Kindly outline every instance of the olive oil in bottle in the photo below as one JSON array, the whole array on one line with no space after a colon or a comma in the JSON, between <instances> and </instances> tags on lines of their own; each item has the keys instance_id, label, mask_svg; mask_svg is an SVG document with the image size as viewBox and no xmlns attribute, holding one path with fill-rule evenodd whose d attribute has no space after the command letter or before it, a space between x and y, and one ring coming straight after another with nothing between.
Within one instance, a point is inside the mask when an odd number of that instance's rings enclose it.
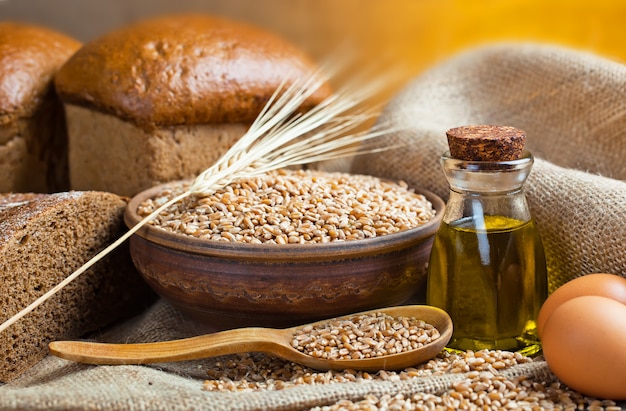
<instances>
[{"instance_id":1,"label":"olive oil in bottle","mask_svg":"<svg viewBox=\"0 0 626 411\"><path fill-rule=\"evenodd\" d=\"M467 126L449 130L447 134L450 151L442 155L441 163L450 187L450 194L439 229L435 237L428 266L427 303L447 311L453 322L453 333L448 349L460 350L503 349L532 355L541 349L536 330L536 320L540 309L547 296L547 269L542 244L523 192L523 185L531 171L533 156L523 149L525 136L523 131L511 127L495 126Z\"/></svg>"},{"instance_id":2,"label":"olive oil in bottle","mask_svg":"<svg viewBox=\"0 0 626 411\"><path fill-rule=\"evenodd\" d=\"M532 354L540 349L536 329L536 318L547 289L544 253L533 220L526 222L503 216L486 215L481 217L465 217L450 223L442 223L432 249L428 290L429 304L444 308L454 320L454 335L448 347L461 350L502 349Z\"/></svg>"}]
</instances>

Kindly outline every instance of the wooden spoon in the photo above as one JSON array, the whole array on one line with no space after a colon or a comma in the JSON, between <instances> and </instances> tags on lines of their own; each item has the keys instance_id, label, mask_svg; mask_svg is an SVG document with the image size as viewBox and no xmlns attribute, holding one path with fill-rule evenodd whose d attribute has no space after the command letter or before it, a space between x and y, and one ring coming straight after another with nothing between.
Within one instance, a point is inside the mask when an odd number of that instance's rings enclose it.
<instances>
[{"instance_id":1,"label":"wooden spoon","mask_svg":"<svg viewBox=\"0 0 626 411\"><path fill-rule=\"evenodd\" d=\"M264 352L318 370L340 370L349 369L370 371L402 369L422 363L436 356L450 340L453 328L451 319L445 311L434 307L423 305L408 305L374 310L338 317L346 319L357 315L378 312L383 312L394 317L404 317L420 319L432 325L439 330L440 337L420 348L409 351L370 358L345 360L333 360L317 358L299 351L291 345L294 332L306 325L283 329L253 327L228 330L184 339L162 342L131 344L114 344L72 341L57 341L49 344L50 353L58 357L78 362L92 364L143 364L190 360L246 352ZM310 325L324 324L330 320L323 320Z\"/></svg>"}]
</instances>

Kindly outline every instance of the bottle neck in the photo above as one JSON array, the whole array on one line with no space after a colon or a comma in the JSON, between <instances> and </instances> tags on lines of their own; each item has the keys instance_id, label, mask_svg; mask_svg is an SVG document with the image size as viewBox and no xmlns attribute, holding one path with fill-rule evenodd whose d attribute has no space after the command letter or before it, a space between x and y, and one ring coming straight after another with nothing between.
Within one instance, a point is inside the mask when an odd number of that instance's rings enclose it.
<instances>
[{"instance_id":1,"label":"bottle neck","mask_svg":"<svg viewBox=\"0 0 626 411\"><path fill-rule=\"evenodd\" d=\"M521 159L500 162L484 161L469 161L452 158L447 151L441 158L441 164L445 175L452 190L459 193L476 194L499 194L512 193L522 190L523 185L530 173L534 160L531 152L525 151Z\"/></svg>"},{"instance_id":2,"label":"bottle neck","mask_svg":"<svg viewBox=\"0 0 626 411\"><path fill-rule=\"evenodd\" d=\"M530 173L533 162L533 157L529 152L525 152L523 157L517 160L500 162L464 161L451 158L448 152L442 156L441 163L451 188L443 219L447 224L467 217L480 218L487 215L508 217L523 222L529 221L531 217L523 190L523 185Z\"/></svg>"}]
</instances>

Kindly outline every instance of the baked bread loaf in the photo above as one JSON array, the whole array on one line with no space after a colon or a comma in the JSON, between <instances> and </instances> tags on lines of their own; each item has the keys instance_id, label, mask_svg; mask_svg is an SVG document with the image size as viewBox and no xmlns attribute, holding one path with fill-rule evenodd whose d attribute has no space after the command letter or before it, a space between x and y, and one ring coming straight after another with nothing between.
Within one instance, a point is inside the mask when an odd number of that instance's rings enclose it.
<instances>
[{"instance_id":1,"label":"baked bread loaf","mask_svg":"<svg viewBox=\"0 0 626 411\"><path fill-rule=\"evenodd\" d=\"M283 39L260 29L225 19L201 15L174 15L145 20L110 33L83 46L60 70L55 81L57 90L65 105L69 131L69 159L71 188L79 190L102 190L128 196L163 182L194 177L214 163L246 130L281 83L309 75L317 68L307 55ZM330 86L324 85L302 106L303 111L330 95Z\"/></svg>"},{"instance_id":2,"label":"baked bread loaf","mask_svg":"<svg viewBox=\"0 0 626 411\"><path fill-rule=\"evenodd\" d=\"M123 233L123 214L127 200L114 194L99 192L66 192L53 194L0 194L0 324L30 304L81 266L99 251L117 239ZM0 381L9 381L43 358L47 353L49 342L56 339L73 339L106 325L117 319L135 314L146 307L154 300L153 294L134 269L127 246L122 245L33 311L0 333Z\"/></svg>"},{"instance_id":3,"label":"baked bread loaf","mask_svg":"<svg viewBox=\"0 0 626 411\"><path fill-rule=\"evenodd\" d=\"M63 107L54 91L53 77L60 66L80 47L80 43L60 33L38 26L9 22L0 22L0 192L47 192L68 190L69 186L67 158L67 137Z\"/></svg>"}]
</instances>

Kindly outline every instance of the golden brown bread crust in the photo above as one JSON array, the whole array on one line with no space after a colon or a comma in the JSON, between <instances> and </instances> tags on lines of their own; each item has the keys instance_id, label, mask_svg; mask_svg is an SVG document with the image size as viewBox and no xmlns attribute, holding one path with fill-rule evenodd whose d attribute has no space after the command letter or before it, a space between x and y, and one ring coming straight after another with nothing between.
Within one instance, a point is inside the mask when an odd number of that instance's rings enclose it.
<instances>
[{"instance_id":1,"label":"golden brown bread crust","mask_svg":"<svg viewBox=\"0 0 626 411\"><path fill-rule=\"evenodd\" d=\"M80 47L80 43L62 34L40 26L13 22L0 22L0 192L24 191L50 192L67 190L69 186L67 155L67 136L63 105L56 95L52 80L59 67Z\"/></svg>"},{"instance_id":2,"label":"golden brown bread crust","mask_svg":"<svg viewBox=\"0 0 626 411\"><path fill-rule=\"evenodd\" d=\"M281 38L252 26L216 17L199 15L176 15L145 20L113 32L85 45L62 67L56 78L57 91L64 102L90 108L134 123L146 129L163 126L227 123L248 123L253 121L282 80L299 78L314 70L314 64L303 52ZM326 85L309 101L310 105L316 104L331 93Z\"/></svg>"},{"instance_id":3,"label":"golden brown bread crust","mask_svg":"<svg viewBox=\"0 0 626 411\"><path fill-rule=\"evenodd\" d=\"M69 37L49 29L33 25L11 22L0 22L0 127L19 118L30 117L40 105L52 88L52 79L58 68L80 47L80 43Z\"/></svg>"}]
</instances>

